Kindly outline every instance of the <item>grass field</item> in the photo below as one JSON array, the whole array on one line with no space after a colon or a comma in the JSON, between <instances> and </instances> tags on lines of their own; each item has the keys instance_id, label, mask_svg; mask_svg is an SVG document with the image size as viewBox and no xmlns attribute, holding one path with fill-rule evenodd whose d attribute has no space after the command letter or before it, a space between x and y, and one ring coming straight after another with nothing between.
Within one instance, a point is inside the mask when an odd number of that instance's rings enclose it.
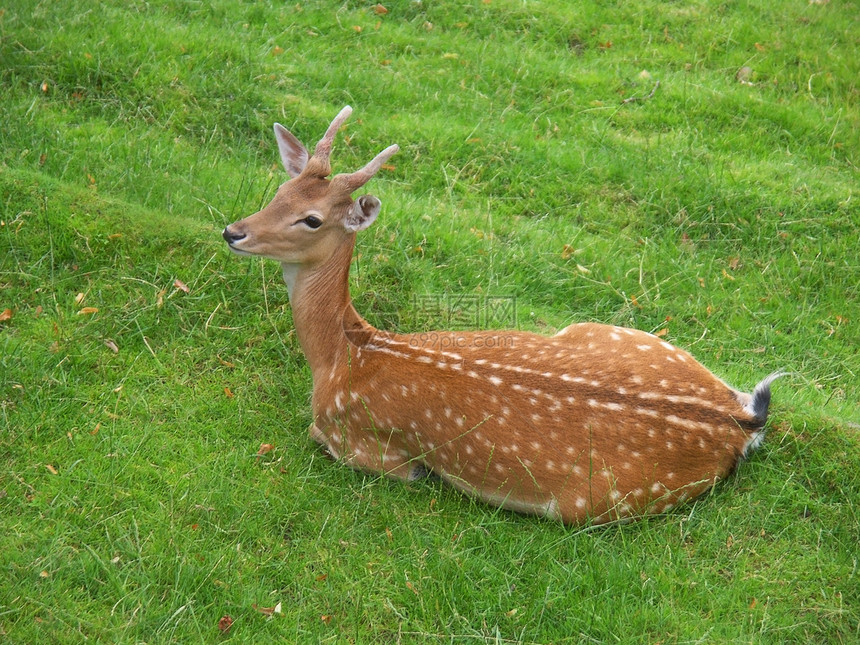
<instances>
[{"instance_id":1,"label":"grass field","mask_svg":"<svg viewBox=\"0 0 860 645\"><path fill-rule=\"evenodd\" d=\"M7 643L323 642L328 643L860 643L860 410L860 172L860 15L856 1L605 3L505 0L353 2L13 1L0 9L0 641ZM345 103L356 109L333 151L334 171L353 171L392 142L402 150L368 187L384 204L378 223L359 237L351 287L357 309L378 326L399 331L428 330L464 301L516 303L505 315L511 326L550 333L574 321L600 321L658 332L743 390L778 368L793 373L775 384L768 440L757 454L709 495L668 515L622 526L573 528L484 506L430 479L407 485L352 471L327 460L309 439L311 379L292 327L287 294L276 263L231 256L219 235L224 225L259 209L284 179L270 127L278 120L311 146Z\"/></svg>"}]
</instances>

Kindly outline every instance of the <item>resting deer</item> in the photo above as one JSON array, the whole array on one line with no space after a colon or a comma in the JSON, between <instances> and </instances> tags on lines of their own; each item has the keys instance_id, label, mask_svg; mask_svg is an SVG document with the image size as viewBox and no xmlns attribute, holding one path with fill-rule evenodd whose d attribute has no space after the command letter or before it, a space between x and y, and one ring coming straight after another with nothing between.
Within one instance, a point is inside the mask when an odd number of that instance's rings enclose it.
<instances>
[{"instance_id":1,"label":"resting deer","mask_svg":"<svg viewBox=\"0 0 860 645\"><path fill-rule=\"evenodd\" d=\"M597 523L665 511L708 490L716 481L727 477L744 457L762 441L774 373L760 382L750 395L730 388L685 352L645 331L592 323L572 324L551 337L520 331L442 332L431 334L392 334L375 329L354 310L347 287L356 233L372 225L380 210L380 200L370 195L351 198L399 148L392 144L358 172L332 176L329 158L335 135L352 111L346 106L336 117L310 156L298 139L278 123L274 127L282 162L291 179L281 185L271 203L258 212L225 228L222 235L234 253L274 258L282 264L298 339L310 365L313 381L311 436L335 458L354 468L411 481L431 471L464 492L504 508L574 523L590 520Z\"/></svg>"}]
</instances>

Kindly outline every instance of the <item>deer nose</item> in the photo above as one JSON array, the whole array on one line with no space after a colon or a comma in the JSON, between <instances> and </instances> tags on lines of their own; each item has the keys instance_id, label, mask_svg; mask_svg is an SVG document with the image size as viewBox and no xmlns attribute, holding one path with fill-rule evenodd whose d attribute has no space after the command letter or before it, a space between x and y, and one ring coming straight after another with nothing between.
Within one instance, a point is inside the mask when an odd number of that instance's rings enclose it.
<instances>
[{"instance_id":1,"label":"deer nose","mask_svg":"<svg viewBox=\"0 0 860 645\"><path fill-rule=\"evenodd\" d=\"M247 236L243 233L239 233L231 231L229 226L224 229L222 236L228 244L232 244L241 240Z\"/></svg>"}]
</instances>

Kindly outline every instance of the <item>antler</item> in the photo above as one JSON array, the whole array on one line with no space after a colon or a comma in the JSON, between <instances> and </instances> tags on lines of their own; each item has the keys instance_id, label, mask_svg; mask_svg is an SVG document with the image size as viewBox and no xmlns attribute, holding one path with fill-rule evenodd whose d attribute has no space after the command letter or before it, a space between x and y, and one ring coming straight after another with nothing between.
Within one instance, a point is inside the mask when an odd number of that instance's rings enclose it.
<instances>
[{"instance_id":1,"label":"antler","mask_svg":"<svg viewBox=\"0 0 860 645\"><path fill-rule=\"evenodd\" d=\"M350 194L358 189L368 182L379 170L386 161L399 150L398 144L393 144L381 152L365 166L361 169L352 173L345 173L335 176L332 180L332 184L340 188L346 189Z\"/></svg>"},{"instance_id":2,"label":"antler","mask_svg":"<svg viewBox=\"0 0 860 645\"><path fill-rule=\"evenodd\" d=\"M338 131L351 114L353 109L349 106L345 106L332 121L325 134L316 145L313 156L308 163L311 172L321 177L327 177L331 172L330 156L334 140ZM400 147L395 144L380 152L374 159L361 169L352 173L339 174L333 178L332 183L339 189L346 191L350 194L368 182L378 171L386 160L398 151Z\"/></svg>"},{"instance_id":3,"label":"antler","mask_svg":"<svg viewBox=\"0 0 860 645\"><path fill-rule=\"evenodd\" d=\"M334 139L339 129L352 113L352 108L346 105L338 114L329 126L325 134L315 147L313 156L308 161L307 165L304 170L311 175L324 178L331 174L330 156Z\"/></svg>"},{"instance_id":4,"label":"antler","mask_svg":"<svg viewBox=\"0 0 860 645\"><path fill-rule=\"evenodd\" d=\"M314 157L329 166L329 159L334 139L339 129L349 117L352 112L352 108L347 105L342 109L331 123L322 139L317 144L314 151Z\"/></svg>"}]
</instances>

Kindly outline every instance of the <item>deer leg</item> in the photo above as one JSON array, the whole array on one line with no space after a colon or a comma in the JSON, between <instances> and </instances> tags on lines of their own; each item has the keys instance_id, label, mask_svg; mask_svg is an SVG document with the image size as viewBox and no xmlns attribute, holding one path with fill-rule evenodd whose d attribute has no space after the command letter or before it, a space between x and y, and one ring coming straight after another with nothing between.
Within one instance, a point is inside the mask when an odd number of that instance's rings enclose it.
<instances>
[{"instance_id":1,"label":"deer leg","mask_svg":"<svg viewBox=\"0 0 860 645\"><path fill-rule=\"evenodd\" d=\"M354 469L369 472L382 473L391 478L406 481L414 481L427 476L432 472L423 463L415 459L406 451L383 442L379 436L373 444L365 439L355 442L349 441L346 435L334 424L329 427L331 433L326 433L315 424L311 424L308 436L324 448L334 460L342 461Z\"/></svg>"}]
</instances>

